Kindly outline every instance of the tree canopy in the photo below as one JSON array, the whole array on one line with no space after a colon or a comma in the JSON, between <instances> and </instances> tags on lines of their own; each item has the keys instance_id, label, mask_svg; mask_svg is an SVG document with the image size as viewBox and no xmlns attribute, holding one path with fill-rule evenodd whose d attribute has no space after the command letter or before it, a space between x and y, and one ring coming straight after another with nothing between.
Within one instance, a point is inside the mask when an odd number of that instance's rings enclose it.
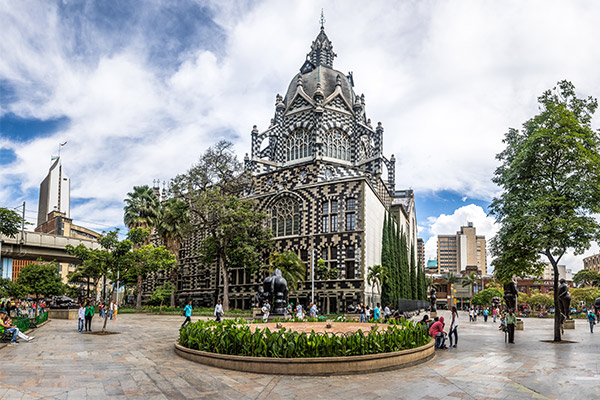
<instances>
[{"instance_id":1,"label":"tree canopy","mask_svg":"<svg viewBox=\"0 0 600 400\"><path fill-rule=\"evenodd\" d=\"M493 180L502 190L501 195L493 200L489 211L502 226L491 242L496 277L505 283L514 276L539 275L543 267L539 257L544 255L554 268L555 280L555 302L557 306L558 262L570 248L578 255L589 248L592 241L600 239L600 223L593 217L600 212L600 136L591 126L592 116L597 107L597 101L590 97L583 99L577 98L574 87L570 82L562 81L553 89L545 91L538 99L540 108L540 113L524 123L521 130L510 128L504 139L507 148L496 156L500 162ZM555 341L560 341L559 315L555 313Z\"/></svg>"},{"instance_id":2,"label":"tree canopy","mask_svg":"<svg viewBox=\"0 0 600 400\"><path fill-rule=\"evenodd\" d=\"M40 262L24 266L19 274L17 282L25 287L25 290L30 293L35 295L36 299L40 296L49 296L62 295L65 291L65 286L62 282L59 274L58 273L58 267L56 263L41 264Z\"/></svg>"},{"instance_id":3,"label":"tree canopy","mask_svg":"<svg viewBox=\"0 0 600 400\"><path fill-rule=\"evenodd\" d=\"M282 276L286 279L290 293L296 292L299 283L305 280L306 274L306 266L295 252L288 251L284 252L280 252L274 251L269 257L269 264L264 269L270 273L273 273L276 268L280 269Z\"/></svg>"},{"instance_id":4,"label":"tree canopy","mask_svg":"<svg viewBox=\"0 0 600 400\"><path fill-rule=\"evenodd\" d=\"M23 221L21 216L17 213L15 211L0 207L0 235L8 236L9 237L13 237L17 235L20 229L21 225Z\"/></svg>"},{"instance_id":5,"label":"tree canopy","mask_svg":"<svg viewBox=\"0 0 600 400\"><path fill-rule=\"evenodd\" d=\"M596 287L600 287L600 273L596 271L586 269L582 269L574 275L573 280L574 283L579 286L589 287L591 286Z\"/></svg>"}]
</instances>

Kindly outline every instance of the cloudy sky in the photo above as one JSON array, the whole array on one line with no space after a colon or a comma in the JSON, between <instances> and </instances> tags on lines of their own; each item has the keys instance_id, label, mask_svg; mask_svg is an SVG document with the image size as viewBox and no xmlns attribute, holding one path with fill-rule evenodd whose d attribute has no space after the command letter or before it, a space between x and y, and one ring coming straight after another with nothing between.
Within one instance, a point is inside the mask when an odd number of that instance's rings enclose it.
<instances>
[{"instance_id":1,"label":"cloudy sky","mask_svg":"<svg viewBox=\"0 0 600 400\"><path fill-rule=\"evenodd\" d=\"M156 179L166 181L189 168L206 148L221 138L234 142L240 158L249 150L251 125L266 129L273 114L275 94L284 93L319 31L319 13L324 7L326 31L338 55L333 68L354 73L356 93L365 93L368 117L383 124L385 154L397 157L397 188L415 189L420 234L427 242L427 257L435 257L435 235L453 233L470 220L488 239L496 232L493 218L486 216L488 203L498 191L490 180L497 163L494 155L502 150L502 137L509 127L518 127L537 112L537 96L563 78L573 81L580 96L600 97L599 1L586 1L260 1L18 1L0 0L0 207L16 207L25 199L28 219L35 221L39 187L61 142L68 141L61 151L64 169L71 178L71 216L82 225L99 230L121 225L123 200L134 185L151 184ZM567 256L567 266L579 271L582 256ZM597 244L586 255L599 251Z\"/></svg>"}]
</instances>

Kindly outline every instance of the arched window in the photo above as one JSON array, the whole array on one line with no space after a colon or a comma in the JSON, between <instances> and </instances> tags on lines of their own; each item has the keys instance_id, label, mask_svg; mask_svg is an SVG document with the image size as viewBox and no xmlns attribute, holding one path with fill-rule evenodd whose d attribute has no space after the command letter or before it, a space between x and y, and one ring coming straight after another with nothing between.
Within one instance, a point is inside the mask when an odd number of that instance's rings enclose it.
<instances>
[{"instance_id":1,"label":"arched window","mask_svg":"<svg viewBox=\"0 0 600 400\"><path fill-rule=\"evenodd\" d=\"M351 155L350 141L348 135L338 129L333 129L324 134L324 156L343 160L350 161Z\"/></svg>"},{"instance_id":2,"label":"arched window","mask_svg":"<svg viewBox=\"0 0 600 400\"><path fill-rule=\"evenodd\" d=\"M286 161L290 161L306 157L312 156L313 152L313 148L312 143L310 139L310 133L305 129L298 129L290 134L287 139L286 146Z\"/></svg>"},{"instance_id":3,"label":"arched window","mask_svg":"<svg viewBox=\"0 0 600 400\"><path fill-rule=\"evenodd\" d=\"M300 209L298 202L289 197L284 197L276 202L271 208L271 226L272 232L275 237L282 236L296 235L299 233L300 217L299 209Z\"/></svg>"}]
</instances>

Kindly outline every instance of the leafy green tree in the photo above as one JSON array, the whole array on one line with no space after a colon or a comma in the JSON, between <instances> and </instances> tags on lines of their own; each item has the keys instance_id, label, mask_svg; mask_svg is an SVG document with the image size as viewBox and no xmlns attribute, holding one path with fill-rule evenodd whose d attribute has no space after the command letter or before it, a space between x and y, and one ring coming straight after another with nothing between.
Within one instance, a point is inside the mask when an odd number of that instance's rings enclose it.
<instances>
[{"instance_id":1,"label":"leafy green tree","mask_svg":"<svg viewBox=\"0 0 600 400\"><path fill-rule=\"evenodd\" d=\"M12 210L0 207L0 236L4 235L9 237L13 237L17 235L20 229L21 225L23 221L21 216Z\"/></svg>"},{"instance_id":2,"label":"leafy green tree","mask_svg":"<svg viewBox=\"0 0 600 400\"><path fill-rule=\"evenodd\" d=\"M24 298L28 293L28 288L22 284L18 282L5 278L0 278L0 297L10 297L20 299Z\"/></svg>"},{"instance_id":3,"label":"leafy green tree","mask_svg":"<svg viewBox=\"0 0 600 400\"><path fill-rule=\"evenodd\" d=\"M596 287L600 286L600 273L596 271L586 269L582 269L573 276L573 281L576 285L580 286L589 287Z\"/></svg>"},{"instance_id":4,"label":"leafy green tree","mask_svg":"<svg viewBox=\"0 0 600 400\"><path fill-rule=\"evenodd\" d=\"M387 278L387 271L385 267L381 265L375 265L368 268L367 280L372 286L376 286L379 293L381 294L382 287Z\"/></svg>"},{"instance_id":5,"label":"leafy green tree","mask_svg":"<svg viewBox=\"0 0 600 400\"><path fill-rule=\"evenodd\" d=\"M393 284L392 273L392 266L390 260L390 250L389 226L388 222L389 218L389 214L387 212L384 221L382 236L382 240L381 261L382 265L388 272L388 279L381 282L381 292L382 302L386 304L392 301L391 297L392 291L391 285Z\"/></svg>"},{"instance_id":6,"label":"leafy green tree","mask_svg":"<svg viewBox=\"0 0 600 400\"><path fill-rule=\"evenodd\" d=\"M572 305L579 305L582 301L584 305L589 306L593 305L596 298L600 298L600 289L592 287L584 287L580 288L575 288L569 289L572 297Z\"/></svg>"},{"instance_id":7,"label":"leafy green tree","mask_svg":"<svg viewBox=\"0 0 600 400\"><path fill-rule=\"evenodd\" d=\"M546 309L554 304L553 294L546 293L542 293L535 289L529 296L528 300L531 307L535 309L539 309L541 308Z\"/></svg>"},{"instance_id":8,"label":"leafy green tree","mask_svg":"<svg viewBox=\"0 0 600 400\"><path fill-rule=\"evenodd\" d=\"M202 261L207 264L216 264L223 283L223 311L229 310L229 269L237 266L255 270L260 268L263 253L271 248L271 232L266 223L266 215L257 211L256 201L239 198L249 186L251 176L237 159L233 150L233 143L220 141L205 152L194 166L184 174L179 175L171 181L171 191L174 197L184 200L189 206L191 222L201 238L200 255Z\"/></svg>"},{"instance_id":9,"label":"leafy green tree","mask_svg":"<svg viewBox=\"0 0 600 400\"><path fill-rule=\"evenodd\" d=\"M414 245L411 245L410 260L410 282L411 294L410 298L414 300L418 299L418 292L417 275L417 271L415 263L415 256Z\"/></svg>"},{"instance_id":10,"label":"leafy green tree","mask_svg":"<svg viewBox=\"0 0 600 400\"><path fill-rule=\"evenodd\" d=\"M131 261L132 265L128 272L128 276L135 276L137 285L136 290L139 297L141 293L143 280L147 278L152 273L156 273L160 271L167 273L174 267L176 260L174 256L163 246L157 247L150 245L146 245L139 248L134 248L131 253ZM172 285L168 286L173 289Z\"/></svg>"},{"instance_id":11,"label":"leafy green tree","mask_svg":"<svg viewBox=\"0 0 600 400\"><path fill-rule=\"evenodd\" d=\"M425 272L420 260L419 260L417 268L418 293L418 299L421 300L427 300L427 285L425 276Z\"/></svg>"},{"instance_id":12,"label":"leafy green tree","mask_svg":"<svg viewBox=\"0 0 600 400\"><path fill-rule=\"evenodd\" d=\"M42 264L35 263L23 267L18 277L18 283L24 286L27 291L35 295L36 300L41 296L52 296L61 295L65 292L65 287L58 272L58 267L56 263ZM37 308L36 310L36 317L37 315Z\"/></svg>"},{"instance_id":13,"label":"leafy green tree","mask_svg":"<svg viewBox=\"0 0 600 400\"><path fill-rule=\"evenodd\" d=\"M149 243L151 231L155 228L160 205L159 200L152 189L147 185L141 186L134 186L133 191L128 193L125 200L124 215L124 222L130 230L134 230L130 235L134 247L138 248ZM136 306L136 310L141 310L142 286L144 275L137 275L137 282L136 287L137 291Z\"/></svg>"},{"instance_id":14,"label":"leafy green tree","mask_svg":"<svg viewBox=\"0 0 600 400\"><path fill-rule=\"evenodd\" d=\"M329 268L326 262L322 259L317 259L316 274L319 280L326 280L337 279L339 272L337 268Z\"/></svg>"},{"instance_id":15,"label":"leafy green tree","mask_svg":"<svg viewBox=\"0 0 600 400\"><path fill-rule=\"evenodd\" d=\"M455 274L451 272L447 273L442 279L443 284L446 286L446 293L449 294L451 293L451 286L459 281L459 277Z\"/></svg>"},{"instance_id":16,"label":"leafy green tree","mask_svg":"<svg viewBox=\"0 0 600 400\"><path fill-rule=\"evenodd\" d=\"M306 271L306 266L298 256L297 253L291 251L281 252L274 251L269 257L269 264L262 269L272 274L276 268L282 272L282 276L286 279L290 293L296 292L299 282L305 281Z\"/></svg>"},{"instance_id":17,"label":"leafy green tree","mask_svg":"<svg viewBox=\"0 0 600 400\"><path fill-rule=\"evenodd\" d=\"M173 290L170 299L170 306L175 307L175 295L178 267L180 264L180 250L184 240L190 236L193 231L191 223L188 203L182 199L173 197L162 203L159 210L156 227L157 232L165 246L176 258L176 263L170 271L170 276L171 286Z\"/></svg>"},{"instance_id":18,"label":"leafy green tree","mask_svg":"<svg viewBox=\"0 0 600 400\"><path fill-rule=\"evenodd\" d=\"M496 288L486 288L473 296L470 302L474 305L478 305L485 306L491 304L491 299L494 297L498 297L503 298L503 292Z\"/></svg>"},{"instance_id":19,"label":"leafy green tree","mask_svg":"<svg viewBox=\"0 0 600 400\"><path fill-rule=\"evenodd\" d=\"M173 290L173 285L170 281L166 281L163 285L156 288L153 292L151 297L150 302L154 304L158 303L160 306L159 310L159 314L162 314L162 307L165 300L170 297Z\"/></svg>"},{"instance_id":20,"label":"leafy green tree","mask_svg":"<svg viewBox=\"0 0 600 400\"><path fill-rule=\"evenodd\" d=\"M83 261L76 270L80 269L93 270L101 276L106 276L109 281L116 283L122 277L126 277L135 266L135 260L132 254L133 242L128 238L122 241L118 239L119 230L117 229L109 232L105 232L99 237L98 241L101 247L100 249L89 249L80 244L76 247L69 245L66 246L67 253L73 255ZM115 285L111 285L110 293L108 297L112 299L114 294ZM106 330L107 319L105 319L102 331ZM131 231L135 234L136 230Z\"/></svg>"},{"instance_id":21,"label":"leafy green tree","mask_svg":"<svg viewBox=\"0 0 600 400\"><path fill-rule=\"evenodd\" d=\"M598 106L594 98L582 99L577 98L572 83L562 80L553 90L548 90L539 97L540 113L524 123L522 130L510 129L503 140L507 148L497 156L501 163L495 173L493 181L503 189L502 194L491 203L490 211L502 226L491 242L491 249L494 256L495 275L504 283L514 276L538 275L543 267L539 260L539 256L545 256L554 269L554 306L558 310L558 263L569 249L573 249L576 254L580 254L590 247L590 242L600 240L600 223L593 217L600 212L600 136L591 126L592 116ZM561 341L560 313L555 313L554 330L554 341Z\"/></svg>"}]
</instances>

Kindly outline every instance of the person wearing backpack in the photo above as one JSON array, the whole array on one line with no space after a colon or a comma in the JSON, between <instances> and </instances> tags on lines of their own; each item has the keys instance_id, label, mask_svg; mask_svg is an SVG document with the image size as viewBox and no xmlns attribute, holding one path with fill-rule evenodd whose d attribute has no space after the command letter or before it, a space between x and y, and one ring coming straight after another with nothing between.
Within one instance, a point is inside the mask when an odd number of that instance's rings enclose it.
<instances>
[{"instance_id":1,"label":"person wearing backpack","mask_svg":"<svg viewBox=\"0 0 600 400\"><path fill-rule=\"evenodd\" d=\"M595 324L596 320L593 310L593 309L589 308L587 316L590 327L590 332L593 333L593 328Z\"/></svg>"}]
</instances>

